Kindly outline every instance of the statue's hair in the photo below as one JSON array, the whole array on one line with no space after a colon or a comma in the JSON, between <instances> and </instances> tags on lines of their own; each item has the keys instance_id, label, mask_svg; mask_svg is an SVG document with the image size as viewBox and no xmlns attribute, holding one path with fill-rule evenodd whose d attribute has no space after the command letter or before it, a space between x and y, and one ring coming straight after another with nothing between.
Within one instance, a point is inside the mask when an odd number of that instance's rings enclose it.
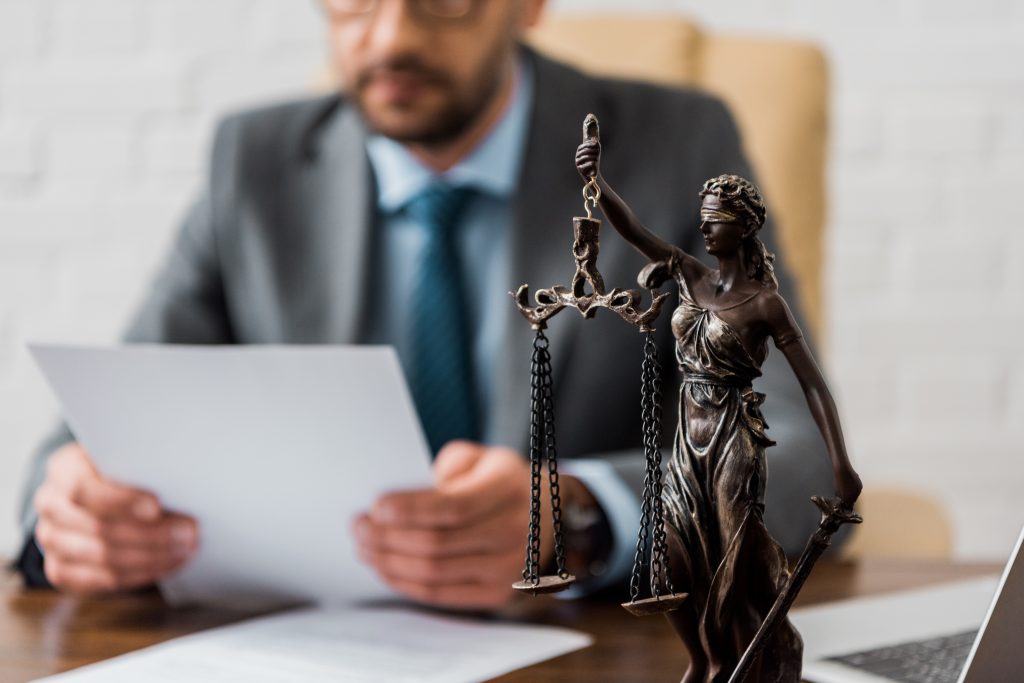
<instances>
[{"instance_id":1,"label":"statue's hair","mask_svg":"<svg viewBox=\"0 0 1024 683\"><path fill-rule=\"evenodd\" d=\"M757 235L764 224L766 217L766 208L762 195L756 186L748 180L737 175L724 174L706 181L699 194L701 199L709 195L716 195L726 208L737 214L752 231L749 237L744 240L748 260L747 271L748 276L770 286L777 286L773 263L775 256L768 251Z\"/></svg>"}]
</instances>

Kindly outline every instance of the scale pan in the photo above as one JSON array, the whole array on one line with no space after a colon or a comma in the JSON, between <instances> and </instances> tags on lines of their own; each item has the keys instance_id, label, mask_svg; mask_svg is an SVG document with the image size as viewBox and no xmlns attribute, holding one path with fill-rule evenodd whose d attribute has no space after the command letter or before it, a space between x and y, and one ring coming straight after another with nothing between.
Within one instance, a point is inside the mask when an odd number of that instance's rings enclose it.
<instances>
[{"instance_id":1,"label":"scale pan","mask_svg":"<svg viewBox=\"0 0 1024 683\"><path fill-rule=\"evenodd\" d=\"M622 607L635 616L644 616L669 612L673 611L679 608L688 595L687 593L675 593L670 595L647 598L631 602L622 603Z\"/></svg>"},{"instance_id":2,"label":"scale pan","mask_svg":"<svg viewBox=\"0 0 1024 683\"><path fill-rule=\"evenodd\" d=\"M526 580L517 582L511 587L516 591L534 594L554 593L559 592L568 588L575 582L575 577L570 574L563 578L558 575L541 576L537 584Z\"/></svg>"}]
</instances>

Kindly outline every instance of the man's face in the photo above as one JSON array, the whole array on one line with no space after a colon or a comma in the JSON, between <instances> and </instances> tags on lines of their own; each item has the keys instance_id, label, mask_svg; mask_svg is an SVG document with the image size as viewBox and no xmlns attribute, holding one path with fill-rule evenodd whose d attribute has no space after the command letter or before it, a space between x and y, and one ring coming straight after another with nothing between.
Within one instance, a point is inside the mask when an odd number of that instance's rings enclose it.
<instances>
[{"instance_id":1,"label":"man's face","mask_svg":"<svg viewBox=\"0 0 1024 683\"><path fill-rule=\"evenodd\" d=\"M478 117L510 76L518 37L537 19L544 0L472 0L471 14L460 20L430 18L420 0L377 0L374 10L358 15L329 12L333 58L344 88L361 111L370 128L400 142L430 144L452 140Z\"/></svg>"}]
</instances>

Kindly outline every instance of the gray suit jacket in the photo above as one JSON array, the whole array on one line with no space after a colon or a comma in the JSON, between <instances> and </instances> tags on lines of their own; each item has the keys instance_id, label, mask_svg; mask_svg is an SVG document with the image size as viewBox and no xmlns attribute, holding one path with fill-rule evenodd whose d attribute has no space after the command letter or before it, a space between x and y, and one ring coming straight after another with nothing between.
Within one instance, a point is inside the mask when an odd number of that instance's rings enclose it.
<instances>
[{"instance_id":1,"label":"gray suit jacket","mask_svg":"<svg viewBox=\"0 0 1024 683\"><path fill-rule=\"evenodd\" d=\"M354 106L339 96L283 104L230 116L219 127L213 147L209 179L127 333L126 341L205 344L349 344L364 341L369 256L375 225L375 187L364 144L367 133ZM706 179L726 171L751 176L732 120L722 103L705 95L632 82L591 78L529 52L535 71L535 97L514 222L509 289L567 284L573 273L571 217L581 213L580 179L572 163L584 116L593 111L600 118L603 136L602 169L644 224L694 255L706 257L698 235L700 187ZM550 325L560 456L606 456L639 492L642 472L640 409L641 335L610 313L585 323L567 311ZM790 553L799 550L818 520L808 496L832 491L831 473L820 437L798 385L779 353L770 356L760 388L769 395L763 410L779 445L770 450L766 524ZM492 401L498 442L526 450L532 333L510 301L504 314L510 318ZM599 266L609 286L631 287L645 260L605 225ZM669 450L677 412L678 380L666 311L657 334L666 383L664 414L665 448ZM63 429L40 448L25 493L22 518L28 539L35 522L30 497L42 479L47 454L72 436ZM793 307L798 308L782 254L776 250L780 288ZM770 223L761 234L771 250L774 239Z\"/></svg>"}]
</instances>

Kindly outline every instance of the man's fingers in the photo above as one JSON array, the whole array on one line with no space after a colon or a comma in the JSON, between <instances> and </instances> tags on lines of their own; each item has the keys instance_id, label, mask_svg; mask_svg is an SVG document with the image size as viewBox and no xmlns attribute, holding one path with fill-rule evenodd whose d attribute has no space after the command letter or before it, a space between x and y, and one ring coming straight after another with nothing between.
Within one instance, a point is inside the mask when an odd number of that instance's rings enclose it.
<instances>
[{"instance_id":1,"label":"man's fingers","mask_svg":"<svg viewBox=\"0 0 1024 683\"><path fill-rule=\"evenodd\" d=\"M85 594L91 594L138 588L152 584L161 578L175 571L183 565L185 561L179 561L158 571L147 569L119 573L110 568L56 558L47 556L44 561L44 571L50 583L67 592Z\"/></svg>"},{"instance_id":2,"label":"man's fingers","mask_svg":"<svg viewBox=\"0 0 1024 683\"><path fill-rule=\"evenodd\" d=\"M47 556L44 560L44 572L49 582L53 585L71 593L89 593L115 591L118 587L118 580L113 571L100 567L65 561L59 558Z\"/></svg>"},{"instance_id":3,"label":"man's fingers","mask_svg":"<svg viewBox=\"0 0 1024 683\"><path fill-rule=\"evenodd\" d=\"M145 547L134 545L113 545L96 536L91 536L71 530L56 528L41 520L36 532L37 538L43 547L47 559L53 558L64 563L87 565L110 571L118 578L138 574L146 574L153 578L158 577L183 563L194 553L195 547L166 544L161 546Z\"/></svg>"},{"instance_id":4,"label":"man's fingers","mask_svg":"<svg viewBox=\"0 0 1024 683\"><path fill-rule=\"evenodd\" d=\"M181 565L191 557L191 550L179 550L173 547L160 551L148 551L137 548L122 548L114 547L108 552L109 565L115 572L123 583L133 576L144 575L153 580L163 577L167 573Z\"/></svg>"},{"instance_id":5,"label":"man's fingers","mask_svg":"<svg viewBox=\"0 0 1024 683\"><path fill-rule=\"evenodd\" d=\"M129 517L141 521L154 521L159 517L161 510L159 502L153 494L137 489L113 483L98 476L80 476L71 487L71 501L99 517Z\"/></svg>"},{"instance_id":6,"label":"man's fingers","mask_svg":"<svg viewBox=\"0 0 1024 683\"><path fill-rule=\"evenodd\" d=\"M464 440L450 441L442 447L434 461L433 466L434 475L438 485L441 486L470 472L485 454L487 449L480 444Z\"/></svg>"},{"instance_id":7,"label":"man's fingers","mask_svg":"<svg viewBox=\"0 0 1024 683\"><path fill-rule=\"evenodd\" d=\"M86 454L77 443L66 445L53 454L47 464L47 477L35 502L40 514L57 511L66 517L70 514L69 505L78 507L95 517L125 517L148 522L156 521L161 515L160 503L152 493L113 483L100 476ZM80 515L78 521L82 522Z\"/></svg>"},{"instance_id":8,"label":"man's fingers","mask_svg":"<svg viewBox=\"0 0 1024 683\"><path fill-rule=\"evenodd\" d=\"M459 477L450 480L438 489L452 493L476 494L488 498L500 498L504 501L521 499L529 489L529 467L517 452L508 448L491 447L482 450L481 456L476 459L472 466Z\"/></svg>"},{"instance_id":9,"label":"man's fingers","mask_svg":"<svg viewBox=\"0 0 1024 683\"><path fill-rule=\"evenodd\" d=\"M420 557L438 557L490 553L512 548L523 548L525 541L526 520L518 515L513 516L511 524L504 514L478 524L456 529L404 527L378 524L368 515L362 515L355 520L353 526L354 533L360 545L379 552L397 552Z\"/></svg>"},{"instance_id":10,"label":"man's fingers","mask_svg":"<svg viewBox=\"0 0 1024 683\"><path fill-rule=\"evenodd\" d=\"M444 472L459 472L458 476L448 478L435 489L394 492L382 495L373 506L370 514L377 523L422 528L446 528L465 527L514 506L528 504L529 473L521 458L512 449L486 448L466 442L454 442L443 452L445 462L438 465Z\"/></svg>"},{"instance_id":11,"label":"man's fingers","mask_svg":"<svg viewBox=\"0 0 1024 683\"><path fill-rule=\"evenodd\" d=\"M362 548L361 552L362 558L379 572L394 579L432 585L463 585L477 581L507 580L507 585L511 585L518 577L518 562L520 553L511 553L427 558L395 553L378 553Z\"/></svg>"},{"instance_id":12,"label":"man's fingers","mask_svg":"<svg viewBox=\"0 0 1024 683\"><path fill-rule=\"evenodd\" d=\"M76 442L70 442L57 449L48 459L46 465L46 480L50 481L69 489L73 482L83 476L96 476L96 469L83 448Z\"/></svg>"},{"instance_id":13,"label":"man's fingers","mask_svg":"<svg viewBox=\"0 0 1024 683\"><path fill-rule=\"evenodd\" d=\"M478 552L485 552L495 548L494 542L491 538L447 529L427 529L389 526L376 524L366 516L355 522L355 534L361 546L379 552L405 552L413 556L426 557L442 557L450 555L463 555Z\"/></svg>"},{"instance_id":14,"label":"man's fingers","mask_svg":"<svg viewBox=\"0 0 1024 683\"><path fill-rule=\"evenodd\" d=\"M494 609L507 603L513 594L510 585L518 578L523 556L523 539L529 500L529 469L515 451L456 442L443 449L435 466L438 489L398 492L380 496L368 514L355 520L354 528L361 557L377 571L384 581L403 594L424 603L454 608Z\"/></svg>"},{"instance_id":15,"label":"man's fingers","mask_svg":"<svg viewBox=\"0 0 1024 683\"><path fill-rule=\"evenodd\" d=\"M34 500L34 505L39 519L49 522L58 527L72 529L86 534L99 535L103 521L71 502L70 498L61 491L53 484L46 482L37 489Z\"/></svg>"},{"instance_id":16,"label":"man's fingers","mask_svg":"<svg viewBox=\"0 0 1024 683\"><path fill-rule=\"evenodd\" d=\"M112 544L122 546L135 546L145 548L175 548L184 549L195 548L198 543L198 525L193 518L176 514L165 514L161 520L152 524L147 524L129 521L108 521L101 525L100 536Z\"/></svg>"},{"instance_id":17,"label":"man's fingers","mask_svg":"<svg viewBox=\"0 0 1024 683\"><path fill-rule=\"evenodd\" d=\"M65 529L53 524L46 520L38 520L35 531L35 538L43 550L45 557L54 557L79 562L85 560L93 564L102 564L102 556L105 552L102 547L102 542L96 537Z\"/></svg>"},{"instance_id":18,"label":"man's fingers","mask_svg":"<svg viewBox=\"0 0 1024 683\"><path fill-rule=\"evenodd\" d=\"M430 489L385 493L374 504L370 513L373 520L380 524L418 528L463 528L494 514L510 504L509 496L492 495L490 491L453 491Z\"/></svg>"},{"instance_id":19,"label":"man's fingers","mask_svg":"<svg viewBox=\"0 0 1024 683\"><path fill-rule=\"evenodd\" d=\"M198 526L194 518L174 513L164 513L154 522L99 518L73 503L65 496L58 494L49 484L44 484L37 492L35 502L40 521L44 521L56 527L98 537L114 545L136 546L157 549L170 546L193 547L197 544Z\"/></svg>"},{"instance_id":20,"label":"man's fingers","mask_svg":"<svg viewBox=\"0 0 1024 683\"><path fill-rule=\"evenodd\" d=\"M195 520L184 516L166 514L156 523L106 520L93 517L61 496L55 496L51 501L44 492L38 502L45 514L41 514L36 526L35 535L44 552L44 569L52 584L62 589L81 593L110 591L146 585L178 569L194 556L197 546L197 530Z\"/></svg>"},{"instance_id":21,"label":"man's fingers","mask_svg":"<svg viewBox=\"0 0 1024 683\"><path fill-rule=\"evenodd\" d=\"M197 547L197 528L195 519L162 511L156 497L148 492L110 482L100 476L86 453L76 444L68 444L54 453L48 462L46 482L37 490L34 505L39 515L35 530L35 538L44 551L44 572L52 584L64 590L79 593L106 592L148 585L180 568L193 556Z\"/></svg>"}]
</instances>

